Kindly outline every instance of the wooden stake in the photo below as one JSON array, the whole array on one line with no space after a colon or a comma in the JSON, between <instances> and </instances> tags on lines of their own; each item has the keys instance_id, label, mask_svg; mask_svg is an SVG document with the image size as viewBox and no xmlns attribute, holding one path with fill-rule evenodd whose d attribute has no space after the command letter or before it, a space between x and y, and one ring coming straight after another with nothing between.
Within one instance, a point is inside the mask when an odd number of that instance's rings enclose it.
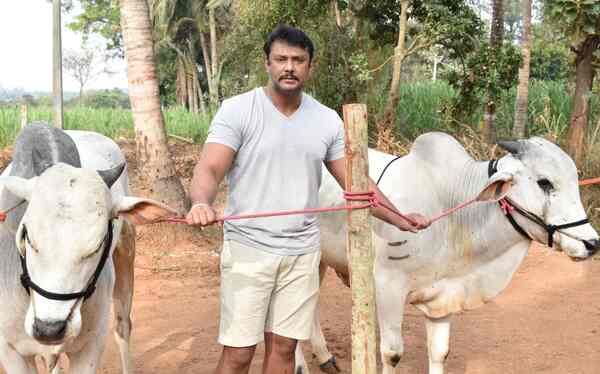
<instances>
[{"instance_id":1,"label":"wooden stake","mask_svg":"<svg viewBox=\"0 0 600 374\"><path fill-rule=\"evenodd\" d=\"M370 213L368 209L349 211L348 218L347 251L350 268L350 278L352 294L352 373L369 374L376 374L375 298L374 293L373 268L374 257L371 240ZM346 189L351 192L368 192L368 160L367 115L366 104L350 104L343 107L346 136ZM351 205L359 205L365 202L350 202Z\"/></svg>"}]
</instances>

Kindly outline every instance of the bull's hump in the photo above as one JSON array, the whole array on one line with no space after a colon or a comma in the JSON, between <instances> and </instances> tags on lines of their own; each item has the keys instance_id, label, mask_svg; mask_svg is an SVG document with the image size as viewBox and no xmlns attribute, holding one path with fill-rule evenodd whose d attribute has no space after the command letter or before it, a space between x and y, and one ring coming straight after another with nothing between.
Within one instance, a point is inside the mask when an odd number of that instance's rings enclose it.
<instances>
[{"instance_id":1,"label":"bull's hump","mask_svg":"<svg viewBox=\"0 0 600 374\"><path fill-rule=\"evenodd\" d=\"M28 178L34 176L33 160L32 155L35 149L43 161L52 164L62 162L77 167L81 167L81 163L78 151L74 142L64 131L44 123L33 123L24 127L18 136L15 142L15 148L13 156L13 167L10 174Z\"/></svg>"},{"instance_id":2,"label":"bull's hump","mask_svg":"<svg viewBox=\"0 0 600 374\"><path fill-rule=\"evenodd\" d=\"M411 149L410 154L429 164L447 168L459 168L467 162L473 160L460 143L450 135L439 132L432 132L420 136L415 140Z\"/></svg>"}]
</instances>

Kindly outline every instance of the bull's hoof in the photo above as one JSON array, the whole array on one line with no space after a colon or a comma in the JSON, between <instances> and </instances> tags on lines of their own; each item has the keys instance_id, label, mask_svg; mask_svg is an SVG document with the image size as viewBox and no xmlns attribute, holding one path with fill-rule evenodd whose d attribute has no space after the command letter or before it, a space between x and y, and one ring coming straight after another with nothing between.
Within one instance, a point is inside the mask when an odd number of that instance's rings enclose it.
<instances>
[{"instance_id":1,"label":"bull's hoof","mask_svg":"<svg viewBox=\"0 0 600 374\"><path fill-rule=\"evenodd\" d=\"M341 369L338 367L335 356L332 356L331 358L324 363L320 365L320 370L325 373L328 374L336 374L341 372Z\"/></svg>"},{"instance_id":2,"label":"bull's hoof","mask_svg":"<svg viewBox=\"0 0 600 374\"><path fill-rule=\"evenodd\" d=\"M298 367L296 370L295 374L304 374L304 371L302 367Z\"/></svg>"}]
</instances>

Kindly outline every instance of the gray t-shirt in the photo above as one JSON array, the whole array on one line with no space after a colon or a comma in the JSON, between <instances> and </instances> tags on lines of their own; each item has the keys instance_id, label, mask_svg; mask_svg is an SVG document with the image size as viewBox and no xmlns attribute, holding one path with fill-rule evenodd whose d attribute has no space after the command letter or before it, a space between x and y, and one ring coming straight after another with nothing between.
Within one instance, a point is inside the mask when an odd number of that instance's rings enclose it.
<instances>
[{"instance_id":1,"label":"gray t-shirt","mask_svg":"<svg viewBox=\"0 0 600 374\"><path fill-rule=\"evenodd\" d=\"M307 94L302 94L301 106L289 118L278 111L261 86L249 92L225 100L213 120L206 142L223 144L237 151L232 167L227 176L229 191L225 215L288 210L297 210L318 207L318 191L320 186L323 162L344 158L344 130L342 121L336 112L324 106ZM228 221L224 223L225 240L233 240L277 255L298 255L316 251L321 247L317 214L304 214Z\"/></svg>"}]
</instances>

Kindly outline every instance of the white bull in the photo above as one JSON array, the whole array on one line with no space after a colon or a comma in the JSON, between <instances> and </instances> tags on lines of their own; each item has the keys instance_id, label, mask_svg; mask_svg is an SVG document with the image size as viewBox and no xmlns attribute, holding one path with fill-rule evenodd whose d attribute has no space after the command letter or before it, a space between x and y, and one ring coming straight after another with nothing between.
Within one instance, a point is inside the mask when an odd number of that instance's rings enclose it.
<instances>
[{"instance_id":1,"label":"white bull","mask_svg":"<svg viewBox=\"0 0 600 374\"><path fill-rule=\"evenodd\" d=\"M450 316L456 312L473 309L492 299L506 287L530 247L531 241L512 226L497 203L487 203L473 206L458 212L417 234L403 232L379 220L373 220L373 237L376 256L374 271L383 373L392 374L404 351L402 328L404 306L408 302L420 309L426 318L430 374L441 374L449 348ZM390 164L378 187L403 212L419 212L429 217L474 197L487 186L494 184L511 183L508 199L525 211L535 214L546 225L559 225L580 221L587 216L580 200L576 168L571 159L557 146L541 138L503 143L510 153L497 162L497 172L488 178L489 162L476 162L455 139L443 133L431 133L418 137L408 155ZM346 219L344 214L328 214L321 217L322 253L321 276L329 265L347 282L348 266L345 247ZM554 243L573 259L586 259L598 249L598 234L590 224L582 223L574 227L565 228L553 234ZM335 372L334 361L327 349L316 315L311 343L314 352L325 371ZM320 192L320 206L335 206L344 204L340 187L326 172ZM543 226L515 212L515 221L531 238L542 243L548 243L548 233ZM394 157L377 151L369 151L370 176L375 180Z\"/></svg>"},{"instance_id":2,"label":"white bull","mask_svg":"<svg viewBox=\"0 0 600 374\"><path fill-rule=\"evenodd\" d=\"M121 218L135 224L147 223L174 212L151 200L128 197L128 183L123 154L113 141L99 134L74 131L65 132L46 125L27 125L16 140L12 163L0 179L0 211L10 210L7 220L0 224L0 297L3 301L0 311L0 365L9 374L36 374L35 356L42 356L52 374L58 373L57 359L61 353L69 356L69 372L75 374L91 374L97 371L108 331L110 304L114 300L115 334L120 349L123 373L132 373L129 345L131 322L129 318L133 288L133 264L135 232L132 225ZM23 273L29 276L28 291L24 288L20 279ZM106 263L99 269L105 251ZM99 276L94 286L93 278L97 271ZM85 296L80 293L85 290L93 291ZM26 274L22 268L22 259L25 263ZM120 270L115 276L115 264Z\"/></svg>"}]
</instances>

